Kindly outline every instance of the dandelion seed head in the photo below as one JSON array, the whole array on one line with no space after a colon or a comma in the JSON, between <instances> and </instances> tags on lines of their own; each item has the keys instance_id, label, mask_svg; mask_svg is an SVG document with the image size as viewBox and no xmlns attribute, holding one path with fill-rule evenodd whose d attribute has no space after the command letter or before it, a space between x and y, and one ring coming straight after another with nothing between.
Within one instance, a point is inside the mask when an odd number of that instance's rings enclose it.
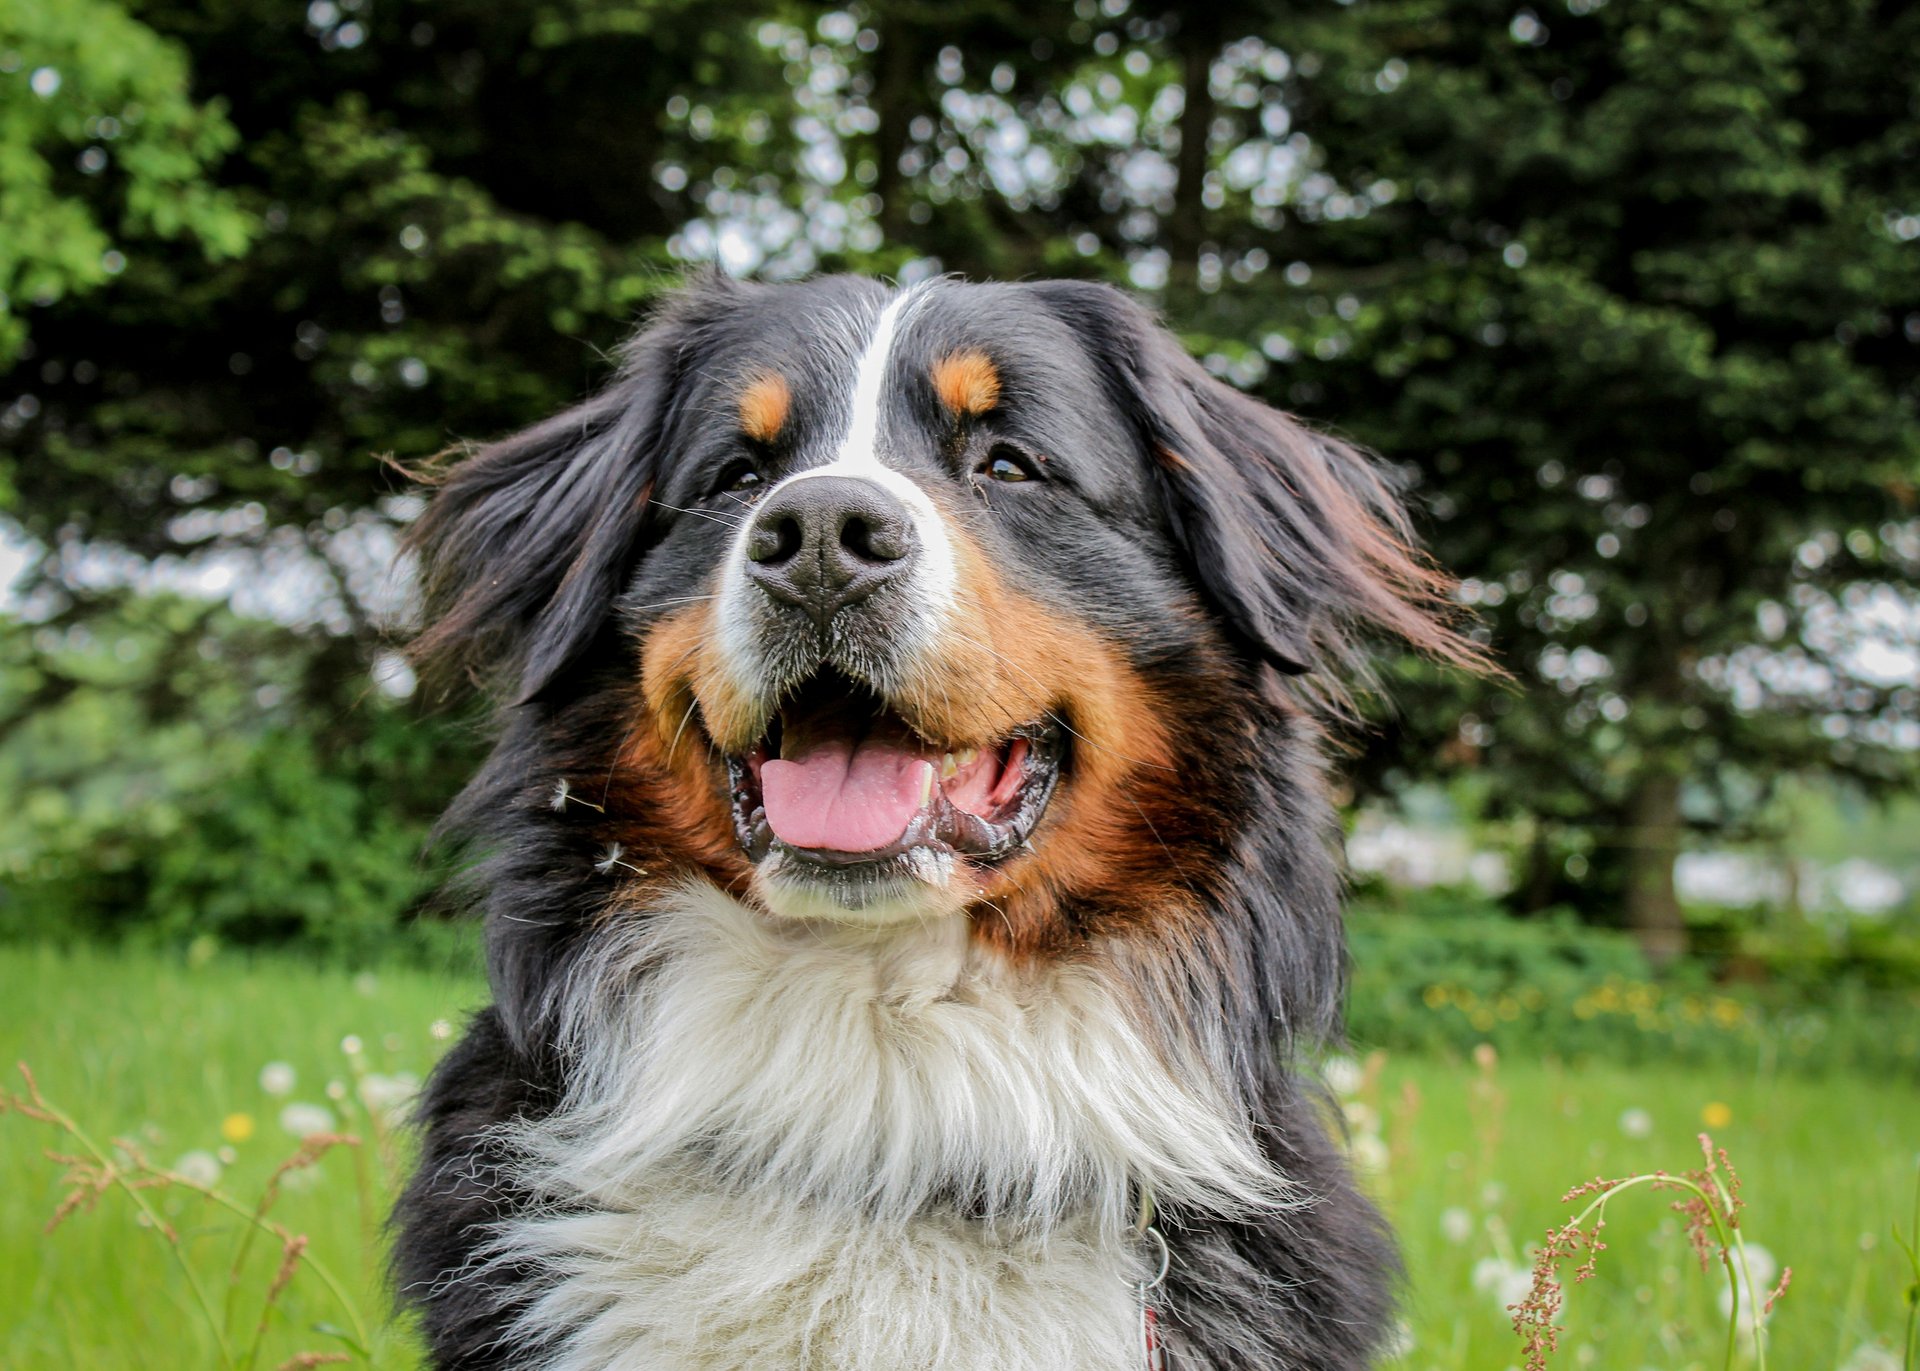
<instances>
[{"instance_id":1,"label":"dandelion seed head","mask_svg":"<svg viewBox=\"0 0 1920 1371\"><path fill-rule=\"evenodd\" d=\"M362 1040L358 1035L350 1034L342 1038L340 1046L342 1052L350 1057L360 1056L364 1050L364 1045Z\"/></svg>"},{"instance_id":2,"label":"dandelion seed head","mask_svg":"<svg viewBox=\"0 0 1920 1371\"><path fill-rule=\"evenodd\" d=\"M429 1025L429 1036L436 1041L446 1041L451 1038L453 1031L451 1023L445 1019L437 1019Z\"/></svg>"},{"instance_id":3,"label":"dandelion seed head","mask_svg":"<svg viewBox=\"0 0 1920 1371\"><path fill-rule=\"evenodd\" d=\"M361 1100L371 1113L388 1122L397 1121L419 1092L420 1079L410 1073L387 1075L373 1073L359 1081L359 1093Z\"/></svg>"},{"instance_id":4,"label":"dandelion seed head","mask_svg":"<svg viewBox=\"0 0 1920 1371\"><path fill-rule=\"evenodd\" d=\"M174 1173L195 1184L210 1187L218 1183L223 1170L221 1162L212 1152L197 1149L183 1154L171 1167Z\"/></svg>"},{"instance_id":5,"label":"dandelion seed head","mask_svg":"<svg viewBox=\"0 0 1920 1371\"><path fill-rule=\"evenodd\" d=\"M1473 1236L1474 1226L1472 1215L1464 1207L1452 1206L1443 1211L1440 1217L1440 1226L1443 1236L1449 1241L1457 1245L1465 1244Z\"/></svg>"},{"instance_id":6,"label":"dandelion seed head","mask_svg":"<svg viewBox=\"0 0 1920 1371\"><path fill-rule=\"evenodd\" d=\"M333 1131L336 1125L333 1113L324 1106L312 1103L294 1102L282 1109L278 1117L279 1126L290 1135L300 1138Z\"/></svg>"},{"instance_id":7,"label":"dandelion seed head","mask_svg":"<svg viewBox=\"0 0 1920 1371\"><path fill-rule=\"evenodd\" d=\"M345 1099L348 1094L348 1089L344 1082L338 1079L334 1079L329 1081L325 1089L328 1097L337 1102Z\"/></svg>"},{"instance_id":8,"label":"dandelion seed head","mask_svg":"<svg viewBox=\"0 0 1920 1371\"><path fill-rule=\"evenodd\" d=\"M1361 1134L1354 1137L1350 1149L1352 1160L1356 1168L1364 1172L1376 1174L1385 1173L1390 1159L1389 1149L1378 1136L1371 1134Z\"/></svg>"},{"instance_id":9,"label":"dandelion seed head","mask_svg":"<svg viewBox=\"0 0 1920 1371\"><path fill-rule=\"evenodd\" d=\"M271 1061L263 1066L258 1077L260 1088L269 1095L282 1096L290 1094L296 1083L297 1078L295 1070L289 1063L282 1061Z\"/></svg>"},{"instance_id":10,"label":"dandelion seed head","mask_svg":"<svg viewBox=\"0 0 1920 1371\"><path fill-rule=\"evenodd\" d=\"M1350 1096L1359 1090L1364 1080L1364 1070L1351 1056L1337 1055L1326 1061L1323 1074L1328 1085L1337 1095Z\"/></svg>"},{"instance_id":11,"label":"dandelion seed head","mask_svg":"<svg viewBox=\"0 0 1920 1371\"><path fill-rule=\"evenodd\" d=\"M1652 1134L1654 1126L1651 1114L1643 1108L1633 1107L1622 1112L1619 1118L1618 1125L1622 1133L1630 1139L1644 1139Z\"/></svg>"}]
</instances>

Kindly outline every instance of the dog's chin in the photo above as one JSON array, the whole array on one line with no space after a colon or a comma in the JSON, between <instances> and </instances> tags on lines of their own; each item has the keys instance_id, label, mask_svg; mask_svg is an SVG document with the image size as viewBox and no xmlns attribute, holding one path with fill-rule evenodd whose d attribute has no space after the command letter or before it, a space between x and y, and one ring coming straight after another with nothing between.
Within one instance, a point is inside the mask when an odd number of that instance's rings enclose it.
<instances>
[{"instance_id":1,"label":"dog's chin","mask_svg":"<svg viewBox=\"0 0 1920 1371\"><path fill-rule=\"evenodd\" d=\"M777 919L838 924L855 928L882 929L900 925L923 925L963 914L973 893L967 881L954 874L949 864L938 884L900 869L900 860L844 866L826 866L777 848L762 858L754 870L753 889L760 906Z\"/></svg>"}]
</instances>

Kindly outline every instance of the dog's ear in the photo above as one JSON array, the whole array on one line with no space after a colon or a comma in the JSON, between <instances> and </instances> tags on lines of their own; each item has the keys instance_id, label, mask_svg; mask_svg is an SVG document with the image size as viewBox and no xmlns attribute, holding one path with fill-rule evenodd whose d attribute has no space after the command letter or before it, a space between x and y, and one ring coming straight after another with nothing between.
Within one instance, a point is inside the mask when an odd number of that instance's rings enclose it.
<instances>
[{"instance_id":1,"label":"dog's ear","mask_svg":"<svg viewBox=\"0 0 1920 1371\"><path fill-rule=\"evenodd\" d=\"M1301 424L1209 375L1147 311L1116 288L1079 282L1052 282L1034 286L1100 360L1110 403L1127 416L1151 460L1169 528L1196 583L1228 632L1248 655L1288 675L1328 669L1365 674L1357 636L1382 631L1453 665L1485 667L1483 649L1457 630L1451 580L1416 549L1402 504L1375 464L1355 449Z\"/></svg>"},{"instance_id":2,"label":"dog's ear","mask_svg":"<svg viewBox=\"0 0 1920 1371\"><path fill-rule=\"evenodd\" d=\"M709 280L679 297L626 347L616 377L594 397L525 431L463 454L423 478L436 489L406 539L419 564L424 624L410 646L411 659L435 679L459 679L497 689L522 702L537 698L609 628L611 607L643 548L649 526L648 508L665 453L689 342L692 297L726 294L725 285Z\"/></svg>"}]
</instances>

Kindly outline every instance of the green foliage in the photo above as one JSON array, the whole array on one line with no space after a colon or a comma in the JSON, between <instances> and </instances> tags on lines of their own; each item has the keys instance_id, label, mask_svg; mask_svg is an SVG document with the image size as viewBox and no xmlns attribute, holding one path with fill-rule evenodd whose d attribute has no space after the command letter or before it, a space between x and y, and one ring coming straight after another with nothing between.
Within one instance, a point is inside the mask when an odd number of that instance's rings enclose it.
<instances>
[{"instance_id":1,"label":"green foliage","mask_svg":"<svg viewBox=\"0 0 1920 1371\"><path fill-rule=\"evenodd\" d=\"M201 938L242 946L286 942L352 960L440 950L447 938L434 921L416 918L445 869L423 855L430 823L474 760L474 744L448 721L427 720L370 690L354 700L313 700L300 692L321 674L308 659L316 645L209 604L131 594L65 624L6 638L0 661L0 783L17 801L0 819L0 937L121 936L182 945Z\"/></svg>"},{"instance_id":2,"label":"green foliage","mask_svg":"<svg viewBox=\"0 0 1920 1371\"><path fill-rule=\"evenodd\" d=\"M1906 54L1920 44L1920 15L1854 0L1688 0L1653 6L1575 0L1520 11L1484 0L1358 0L1342 6L938 6L883 0L849 11L680 0L527 0L442 6L0 0L0 354L19 357L0 383L0 516L32 561L19 598L26 621L80 625L118 590L221 563L238 584L299 575L298 603L244 608L277 621L290 699L353 699L406 614L382 560L416 505L390 467L548 415L600 380L634 318L693 260L775 277L818 269L1104 276L1148 292L1214 371L1315 422L1340 425L1403 468L1428 538L1515 679L1490 686L1404 662L1357 771L1363 795L1467 773L1482 778L1487 817L1531 833L1510 905L1682 935L1671 860L1688 841L1777 837L1783 779L1840 774L1883 798L1920 780L1920 695L1862 625L1897 623L1920 580L1920 130ZM284 760L222 761L227 793L259 813L359 774L382 710L282 717ZM413 811L350 820L374 852L395 852ZM394 903L411 878L326 868ZM193 881L140 884L193 906ZM204 823L241 842L251 818ZM171 833L165 806L130 827Z\"/></svg>"},{"instance_id":3,"label":"green foliage","mask_svg":"<svg viewBox=\"0 0 1920 1371\"><path fill-rule=\"evenodd\" d=\"M1567 910L1548 917L1513 921L1479 896L1437 889L1406 894L1389 904L1367 900L1349 916L1353 963L1348 1019L1350 1035L1359 1046L1468 1055L1482 1042L1523 1058L1639 1064L1686 1062L1724 1067L1762 1065L1812 1071L1855 1070L1920 1078L1920 945L1886 937L1876 956L1864 949L1796 952L1769 965L1743 946L1721 959L1721 970L1740 972L1747 980L1716 978L1714 960L1698 959L1656 976L1636 942L1626 933L1580 925Z\"/></svg>"},{"instance_id":4,"label":"green foliage","mask_svg":"<svg viewBox=\"0 0 1920 1371\"><path fill-rule=\"evenodd\" d=\"M0 5L0 187L0 359L11 361L27 333L20 313L100 286L124 270L128 253L144 240L191 238L209 259L232 258L245 250L256 225L232 195L209 180L209 173L239 142L220 99L197 103L191 98L189 62L183 46L160 36L113 0L5 0Z\"/></svg>"}]
</instances>

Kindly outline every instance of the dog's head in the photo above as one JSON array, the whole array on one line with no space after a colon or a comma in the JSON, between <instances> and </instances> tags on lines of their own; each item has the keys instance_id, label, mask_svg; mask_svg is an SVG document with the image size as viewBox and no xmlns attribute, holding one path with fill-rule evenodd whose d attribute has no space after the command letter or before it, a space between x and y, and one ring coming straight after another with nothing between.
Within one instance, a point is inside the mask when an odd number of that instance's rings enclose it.
<instances>
[{"instance_id":1,"label":"dog's head","mask_svg":"<svg viewBox=\"0 0 1920 1371\"><path fill-rule=\"evenodd\" d=\"M1211 378L1139 307L1116 290L1074 282L979 286L941 281L902 291L850 277L755 287L713 278L683 291L629 347L619 377L591 401L453 465L416 530L429 603L418 655L493 681L536 748L515 752L521 803L575 807L616 876L642 883L700 870L779 916L874 924L972 909L984 936L1029 950L1058 945L1097 922L1194 904L1247 826L1282 823L1286 769L1301 769L1303 705L1338 693L1285 683L1350 677L1360 636L1384 631L1448 659L1474 655L1445 621L1445 580L1411 549L1399 506L1367 461Z\"/></svg>"}]
</instances>

